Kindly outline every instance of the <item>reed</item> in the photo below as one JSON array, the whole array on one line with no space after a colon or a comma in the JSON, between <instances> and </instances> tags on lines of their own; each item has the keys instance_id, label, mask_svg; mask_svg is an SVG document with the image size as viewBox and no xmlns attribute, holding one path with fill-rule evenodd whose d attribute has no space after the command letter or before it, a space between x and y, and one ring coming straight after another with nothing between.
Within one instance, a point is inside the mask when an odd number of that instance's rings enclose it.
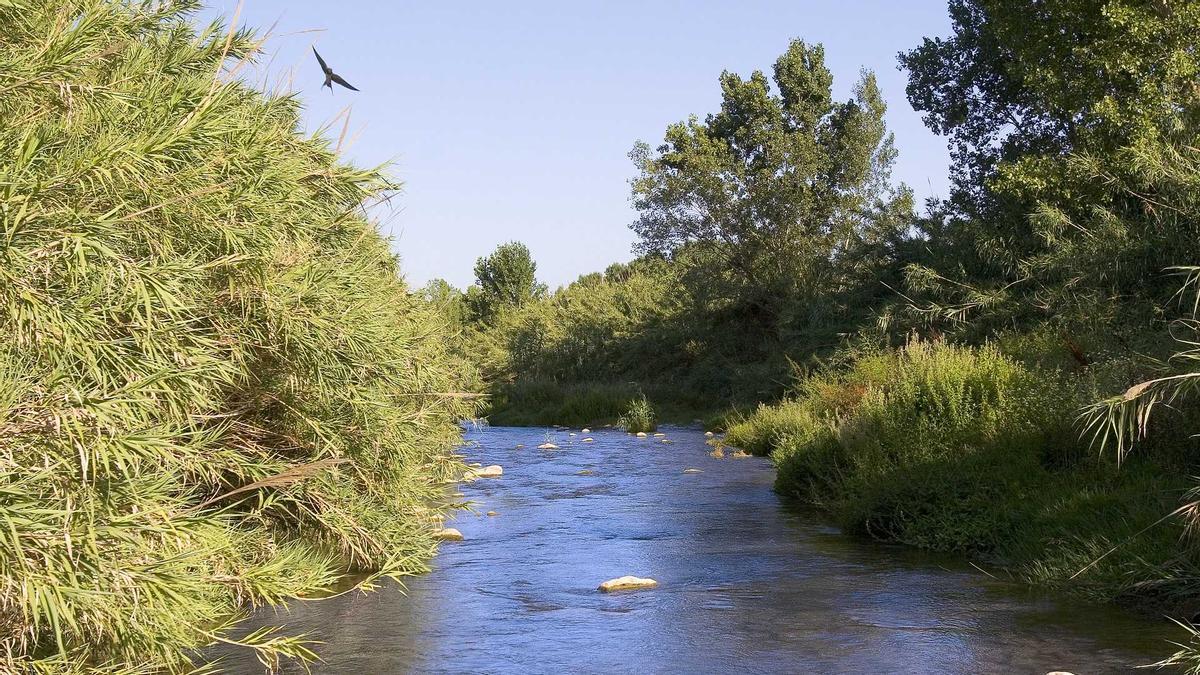
<instances>
[{"instance_id":1,"label":"reed","mask_svg":"<svg viewBox=\"0 0 1200 675\"><path fill-rule=\"evenodd\" d=\"M316 656L302 639L265 628L234 640L229 632L247 607L315 594L350 573L395 577L420 571L436 546L429 532L441 490L456 470L457 419L471 412L472 399L444 393L459 391L460 375L433 310L408 292L387 243L365 217L363 205L397 188L380 171L341 164L326 139L300 137L297 97L256 92L233 75L260 47L252 32L191 24L196 2L121 2L98 0L0 1L0 509L0 671L143 672L190 669L200 647L222 640L256 650L263 662Z\"/></svg>"}]
</instances>

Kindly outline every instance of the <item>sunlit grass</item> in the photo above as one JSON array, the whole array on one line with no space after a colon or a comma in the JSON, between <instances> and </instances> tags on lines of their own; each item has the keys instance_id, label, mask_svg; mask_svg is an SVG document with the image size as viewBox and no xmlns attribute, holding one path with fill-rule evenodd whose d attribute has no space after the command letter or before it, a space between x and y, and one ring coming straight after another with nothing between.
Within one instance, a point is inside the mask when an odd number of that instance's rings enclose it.
<instances>
[{"instance_id":1,"label":"sunlit grass","mask_svg":"<svg viewBox=\"0 0 1200 675\"><path fill-rule=\"evenodd\" d=\"M298 100L253 92L230 74L258 49L253 35L213 25L198 32L187 21L195 2L146 3L52 0L0 4L0 358L0 670L150 671L187 669L201 646L224 639L240 607L314 594L352 571L394 576L417 572L433 550L430 504L455 469L450 447L471 401L455 395L457 375L431 310L409 295L386 243L363 217L362 205L395 189L379 172L340 165L326 140L299 138ZM237 640L264 659L314 656L299 638L264 629Z\"/></svg>"}]
</instances>

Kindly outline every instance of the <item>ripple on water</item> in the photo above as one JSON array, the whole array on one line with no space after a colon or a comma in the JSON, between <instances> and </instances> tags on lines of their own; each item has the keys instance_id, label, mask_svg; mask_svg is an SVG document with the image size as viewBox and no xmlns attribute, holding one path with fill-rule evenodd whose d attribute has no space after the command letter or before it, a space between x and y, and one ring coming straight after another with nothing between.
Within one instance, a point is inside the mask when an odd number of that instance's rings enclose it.
<instances>
[{"instance_id":1,"label":"ripple on water","mask_svg":"<svg viewBox=\"0 0 1200 675\"><path fill-rule=\"evenodd\" d=\"M961 562L842 536L819 517L786 509L770 489L774 476L769 461L755 457L735 462L710 458L700 430L663 429L675 443L653 446L621 432L593 429L594 443L574 443L567 430L484 428L468 431L467 461L504 466L504 477L461 487L476 509L500 511L502 518L460 517L452 523L467 540L442 548L430 574L409 579L406 596L389 583L377 593L290 604L290 611L260 610L246 629L283 619L290 629L323 641L315 672L615 672L819 672L823 673L1030 672L1124 673L1169 651L1162 638L1178 636L1167 627L1138 620L1112 608L1080 605L984 577ZM628 574L656 578L658 588L605 595L595 590L600 581ZM251 654L216 648L232 672L260 671ZM554 453L532 449L547 439L563 447ZM703 468L703 474L682 474L684 467Z\"/></svg>"}]
</instances>

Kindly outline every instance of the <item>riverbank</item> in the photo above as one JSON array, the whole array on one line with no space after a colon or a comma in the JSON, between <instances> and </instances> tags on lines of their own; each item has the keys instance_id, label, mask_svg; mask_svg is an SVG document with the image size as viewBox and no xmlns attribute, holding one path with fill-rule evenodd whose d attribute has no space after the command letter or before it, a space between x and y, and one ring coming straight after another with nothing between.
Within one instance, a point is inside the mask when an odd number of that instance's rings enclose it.
<instances>
[{"instance_id":1,"label":"riverbank","mask_svg":"<svg viewBox=\"0 0 1200 675\"><path fill-rule=\"evenodd\" d=\"M1024 366L991 346L977 349L915 342L903 351L864 356L845 371L812 377L800 383L796 395L777 405L764 406L730 429L725 442L772 458L779 470L775 488L783 495L829 512L846 531L930 550L964 554L1002 569L1025 582L1061 589L1093 600L1118 602L1153 613L1190 617L1200 606L1193 579L1198 561L1186 540L1186 522L1172 515L1193 486L1194 467L1178 444L1140 453L1121 462L1091 447L1076 423L1080 408L1092 393L1085 377Z\"/></svg>"}]
</instances>

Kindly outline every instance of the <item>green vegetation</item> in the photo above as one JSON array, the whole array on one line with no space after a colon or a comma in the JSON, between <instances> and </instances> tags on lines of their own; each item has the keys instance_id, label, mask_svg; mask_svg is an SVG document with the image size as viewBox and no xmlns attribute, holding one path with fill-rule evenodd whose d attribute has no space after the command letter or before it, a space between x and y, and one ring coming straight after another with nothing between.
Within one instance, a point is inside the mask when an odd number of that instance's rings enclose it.
<instances>
[{"instance_id":1,"label":"green vegetation","mask_svg":"<svg viewBox=\"0 0 1200 675\"><path fill-rule=\"evenodd\" d=\"M866 71L849 101L835 102L822 47L794 41L767 74L722 74L720 111L669 126L657 149L640 142L632 153L639 258L498 314L485 329L466 319L459 334L490 388L492 420L546 424L612 421L640 391L663 420L728 420L728 442L775 459L780 493L828 509L850 532L983 558L1023 578L1089 595L1191 614L1198 603L1195 484L1200 416L1195 399L1200 216L1200 54L1200 5L1175 0L1019 3L990 0L950 0L953 35L928 40L899 58L909 75L908 99L953 149L953 191L915 215L909 190L889 179L894 153L875 79ZM1191 647L1177 661L1200 663Z\"/></svg>"},{"instance_id":2,"label":"green vegetation","mask_svg":"<svg viewBox=\"0 0 1200 675\"><path fill-rule=\"evenodd\" d=\"M635 433L656 431L657 427L655 412L644 395L630 401L626 409L618 420L618 425L628 432Z\"/></svg>"},{"instance_id":3,"label":"green vegetation","mask_svg":"<svg viewBox=\"0 0 1200 675\"><path fill-rule=\"evenodd\" d=\"M1182 606L1194 599L1195 561L1178 554L1183 522L1159 523L1188 489L1187 463L1161 449L1155 462L1128 462L1119 468L1114 458L1097 460L1073 422L1081 406L1095 397L1095 375L1069 375L1021 364L992 346L978 348L915 342L898 351L862 356L848 370L807 378L787 402L763 408L728 431L727 443L760 451L771 448L778 471L777 487L783 494L831 511L846 530L936 550L971 554L1002 565L1028 580L1061 586L1095 597Z\"/></svg>"},{"instance_id":4,"label":"green vegetation","mask_svg":"<svg viewBox=\"0 0 1200 675\"><path fill-rule=\"evenodd\" d=\"M447 354L436 310L407 292L387 243L361 215L361 205L393 188L378 172L340 165L326 140L299 138L298 100L253 92L232 75L258 48L251 34L214 25L197 32L187 21L194 4L57 0L0 4L0 340L0 671L156 672L188 669L200 646L231 639L230 629L246 607L320 593L349 574L392 577L419 572L436 547L430 531L446 481L456 473L457 418L472 412L461 396L459 361ZM268 663L280 656L313 657L300 640L265 629L238 639Z\"/></svg>"}]
</instances>

